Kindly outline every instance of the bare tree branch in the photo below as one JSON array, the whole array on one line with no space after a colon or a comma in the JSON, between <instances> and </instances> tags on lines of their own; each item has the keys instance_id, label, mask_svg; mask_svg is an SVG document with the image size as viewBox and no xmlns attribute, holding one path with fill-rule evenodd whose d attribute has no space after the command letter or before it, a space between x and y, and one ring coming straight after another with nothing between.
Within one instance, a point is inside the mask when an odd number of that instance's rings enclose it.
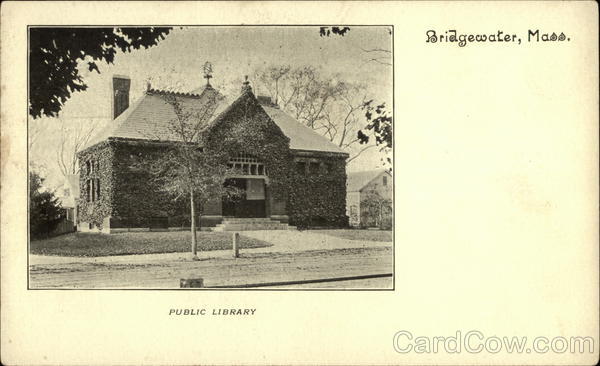
<instances>
[{"instance_id":1,"label":"bare tree branch","mask_svg":"<svg viewBox=\"0 0 600 366\"><path fill-rule=\"evenodd\" d=\"M360 150L355 154L348 158L346 162L348 163L360 156L363 152L371 148L376 147L376 145L370 145L366 146Z\"/></svg>"},{"instance_id":2,"label":"bare tree branch","mask_svg":"<svg viewBox=\"0 0 600 366\"><path fill-rule=\"evenodd\" d=\"M69 129L64 119L59 119L60 127L59 138L56 150L56 161L61 173L65 179L68 175L77 174L78 172L78 160L77 155L78 151L86 145L96 128L96 124L85 124L85 122L79 121L73 121L78 125L75 127L71 126Z\"/></svg>"}]
</instances>

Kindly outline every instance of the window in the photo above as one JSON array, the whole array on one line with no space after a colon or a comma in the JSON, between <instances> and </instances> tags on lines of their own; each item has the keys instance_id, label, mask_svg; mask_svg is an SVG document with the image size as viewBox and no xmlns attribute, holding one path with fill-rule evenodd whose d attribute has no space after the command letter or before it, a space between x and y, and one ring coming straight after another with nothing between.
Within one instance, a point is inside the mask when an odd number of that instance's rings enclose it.
<instances>
[{"instance_id":1,"label":"window","mask_svg":"<svg viewBox=\"0 0 600 366\"><path fill-rule=\"evenodd\" d=\"M387 176L384 175L383 178L383 186L387 186Z\"/></svg>"},{"instance_id":2,"label":"window","mask_svg":"<svg viewBox=\"0 0 600 366\"><path fill-rule=\"evenodd\" d=\"M325 163L324 168L326 174L329 174L333 172L333 164L328 162L329 163Z\"/></svg>"},{"instance_id":3,"label":"window","mask_svg":"<svg viewBox=\"0 0 600 366\"><path fill-rule=\"evenodd\" d=\"M86 163L86 173L89 175L94 173L95 172L99 171L100 166L99 161L95 160L88 160Z\"/></svg>"},{"instance_id":4,"label":"window","mask_svg":"<svg viewBox=\"0 0 600 366\"><path fill-rule=\"evenodd\" d=\"M91 181L90 179L91 185L91 202L94 202L96 199L95 181L93 178Z\"/></svg>"},{"instance_id":5,"label":"window","mask_svg":"<svg viewBox=\"0 0 600 366\"><path fill-rule=\"evenodd\" d=\"M100 199L101 195L100 190L100 179L87 179L86 182L85 192L86 194L87 202L94 202Z\"/></svg>"},{"instance_id":6,"label":"window","mask_svg":"<svg viewBox=\"0 0 600 366\"><path fill-rule=\"evenodd\" d=\"M310 162L308 166L309 175L310 174L318 174L319 172L320 167L320 163L316 162Z\"/></svg>"},{"instance_id":7,"label":"window","mask_svg":"<svg viewBox=\"0 0 600 366\"><path fill-rule=\"evenodd\" d=\"M100 198L100 179L96 179L95 190L96 188L96 200L99 200Z\"/></svg>"},{"instance_id":8,"label":"window","mask_svg":"<svg viewBox=\"0 0 600 366\"><path fill-rule=\"evenodd\" d=\"M91 180L88 179L86 182L86 188L85 193L86 191L87 202L91 202L92 198L91 193Z\"/></svg>"},{"instance_id":9,"label":"window","mask_svg":"<svg viewBox=\"0 0 600 366\"><path fill-rule=\"evenodd\" d=\"M266 175L266 169L263 163L256 158L250 155L246 154L239 154L229 160L228 167L233 168L236 172L236 174L245 175L250 175L254 176L259 175Z\"/></svg>"},{"instance_id":10,"label":"window","mask_svg":"<svg viewBox=\"0 0 600 366\"><path fill-rule=\"evenodd\" d=\"M258 163L258 159L250 155L242 153L239 154L231 159L229 160L232 162L252 163Z\"/></svg>"},{"instance_id":11,"label":"window","mask_svg":"<svg viewBox=\"0 0 600 366\"><path fill-rule=\"evenodd\" d=\"M306 163L301 161L297 162L296 163L296 169L299 174L304 175L306 174Z\"/></svg>"}]
</instances>

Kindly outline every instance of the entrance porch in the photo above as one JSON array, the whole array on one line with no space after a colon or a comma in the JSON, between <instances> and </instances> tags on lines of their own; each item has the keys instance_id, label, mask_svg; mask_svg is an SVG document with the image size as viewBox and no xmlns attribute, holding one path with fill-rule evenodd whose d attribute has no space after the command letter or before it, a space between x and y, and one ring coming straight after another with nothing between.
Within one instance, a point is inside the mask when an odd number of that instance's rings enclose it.
<instances>
[{"instance_id":1,"label":"entrance porch","mask_svg":"<svg viewBox=\"0 0 600 366\"><path fill-rule=\"evenodd\" d=\"M289 220L287 213L286 200L275 198L279 195L273 193L270 185L267 168L263 162L251 155L240 153L229 161L228 166L234 174L228 176L224 185L237 188L241 194L233 198L215 198L206 205L202 219L202 226L218 227L222 224L226 226L241 224L240 220L244 221L243 224L258 224L257 218L261 223L260 227L275 226L270 224L287 224Z\"/></svg>"},{"instance_id":2,"label":"entrance porch","mask_svg":"<svg viewBox=\"0 0 600 366\"><path fill-rule=\"evenodd\" d=\"M223 198L222 203L222 216L229 218L267 218L267 207L265 178L228 178L225 183L225 186L235 188L240 192L239 196L232 198Z\"/></svg>"}]
</instances>

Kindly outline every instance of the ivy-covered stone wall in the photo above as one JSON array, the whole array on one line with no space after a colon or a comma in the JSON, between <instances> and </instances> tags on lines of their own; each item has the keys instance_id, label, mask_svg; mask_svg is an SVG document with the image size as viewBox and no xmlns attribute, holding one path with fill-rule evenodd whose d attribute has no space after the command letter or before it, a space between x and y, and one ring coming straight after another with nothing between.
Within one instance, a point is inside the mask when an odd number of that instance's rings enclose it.
<instances>
[{"instance_id":1,"label":"ivy-covered stone wall","mask_svg":"<svg viewBox=\"0 0 600 366\"><path fill-rule=\"evenodd\" d=\"M345 206L346 194L346 156L342 154L315 152L293 151L289 149L289 140L264 111L251 93L246 93L213 127L209 142L227 146L232 156L240 152L251 154L262 160L267 168L269 183L269 192L273 199L271 207L281 206L277 203L284 203L285 212L271 212L270 215L288 215L290 224L300 227L318 226L337 227L344 227L348 225ZM296 162L301 161L317 163L319 167L317 171L298 172Z\"/></svg>"},{"instance_id":2,"label":"ivy-covered stone wall","mask_svg":"<svg viewBox=\"0 0 600 366\"><path fill-rule=\"evenodd\" d=\"M234 157L241 153L252 155L264 163L268 178L269 209L267 215L288 215L290 224L300 227L319 226L339 227L348 225L345 207L346 191L346 155L289 150L289 140L264 111L251 93L247 92L232 105L207 131L203 148L225 150L227 156ZM82 170L80 177L81 202L79 208L80 222L89 222L101 228L105 218L111 216L110 228L129 227L149 227L154 217L168 217L168 226L189 226L189 200L185 196L176 201L163 192L153 182L149 172L143 168L144 162L155 158L166 150L166 146L148 141L110 140L79 153L79 158L83 168L88 160L98 161L99 167L89 176ZM94 202L86 202L86 179L100 179L101 198ZM298 162L307 162L305 171L300 170Z\"/></svg>"},{"instance_id":3,"label":"ivy-covered stone wall","mask_svg":"<svg viewBox=\"0 0 600 366\"><path fill-rule=\"evenodd\" d=\"M113 162L114 150L108 141L96 145L78 154L80 169L80 198L78 206L78 221L90 224L96 228L102 229L104 218L109 217L112 211L113 195L114 190L113 185ZM88 181L98 179L100 184L100 198L93 201L88 198ZM88 164L92 164L93 168L88 171Z\"/></svg>"},{"instance_id":4,"label":"ivy-covered stone wall","mask_svg":"<svg viewBox=\"0 0 600 366\"><path fill-rule=\"evenodd\" d=\"M106 141L78 154L81 167L80 182L79 222L88 223L102 230L105 218L110 217L110 228L135 227L149 227L153 219L161 217L168 217L169 226L189 226L189 202L185 196L176 201L161 191L159 187L154 184L148 171L143 168L144 162L153 159L164 151L165 147L147 142L115 141ZM101 193L99 199L92 202L87 199L87 179L99 179ZM98 167L88 174L86 162L98 163Z\"/></svg>"},{"instance_id":5,"label":"ivy-covered stone wall","mask_svg":"<svg viewBox=\"0 0 600 366\"><path fill-rule=\"evenodd\" d=\"M114 141L113 185L114 189L111 227L150 227L151 221L161 218L169 218L169 226L189 226L189 201L187 197L181 197L177 200L162 191L158 185L154 183L152 177L147 168L148 162L154 160L167 150L165 145L141 141Z\"/></svg>"},{"instance_id":6,"label":"ivy-covered stone wall","mask_svg":"<svg viewBox=\"0 0 600 366\"><path fill-rule=\"evenodd\" d=\"M273 202L271 208L278 206L284 208L287 201L290 185L291 163L293 158L289 148L289 139L271 119L262 108L251 93L247 92L239 98L232 105L214 124L206 137L205 144L207 149L225 149L227 155L233 157L241 153L252 155L264 163L269 181L269 193ZM270 214L282 215L286 212L271 212Z\"/></svg>"},{"instance_id":7,"label":"ivy-covered stone wall","mask_svg":"<svg viewBox=\"0 0 600 366\"><path fill-rule=\"evenodd\" d=\"M310 154L302 153L294 154L291 184L288 199L288 213L290 217L290 224L295 225L300 228L319 226L326 227L348 227L348 218L346 214L346 156L314 152Z\"/></svg>"}]
</instances>

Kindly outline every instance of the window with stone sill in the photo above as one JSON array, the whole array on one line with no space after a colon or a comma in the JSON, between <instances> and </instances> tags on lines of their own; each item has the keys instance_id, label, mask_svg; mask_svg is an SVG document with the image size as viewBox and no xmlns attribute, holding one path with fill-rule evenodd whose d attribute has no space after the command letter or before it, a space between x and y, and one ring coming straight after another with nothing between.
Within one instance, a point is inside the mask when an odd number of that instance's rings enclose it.
<instances>
[{"instance_id":1,"label":"window with stone sill","mask_svg":"<svg viewBox=\"0 0 600 366\"><path fill-rule=\"evenodd\" d=\"M92 184L90 179L89 179L87 180L86 181L86 187L85 191L86 195L86 200L87 202L91 202L92 200L92 195L91 197L92 189L91 184Z\"/></svg>"},{"instance_id":2,"label":"window with stone sill","mask_svg":"<svg viewBox=\"0 0 600 366\"><path fill-rule=\"evenodd\" d=\"M86 200L88 202L93 202L98 201L101 197L100 183L100 179L87 179L85 188Z\"/></svg>"},{"instance_id":3,"label":"window with stone sill","mask_svg":"<svg viewBox=\"0 0 600 366\"><path fill-rule=\"evenodd\" d=\"M306 162L302 161L297 161L296 164L296 168L297 172L301 175L306 175Z\"/></svg>"},{"instance_id":4,"label":"window with stone sill","mask_svg":"<svg viewBox=\"0 0 600 366\"><path fill-rule=\"evenodd\" d=\"M314 175L319 173L320 169L320 163L316 162L309 162L308 167L308 172L310 175Z\"/></svg>"},{"instance_id":5,"label":"window with stone sill","mask_svg":"<svg viewBox=\"0 0 600 366\"><path fill-rule=\"evenodd\" d=\"M100 179L96 179L95 182L96 196L96 200L100 200L101 196L100 181Z\"/></svg>"},{"instance_id":6,"label":"window with stone sill","mask_svg":"<svg viewBox=\"0 0 600 366\"><path fill-rule=\"evenodd\" d=\"M324 169L326 169L324 165L314 159L298 159L295 163L297 172L301 175L317 175L323 172Z\"/></svg>"}]
</instances>

